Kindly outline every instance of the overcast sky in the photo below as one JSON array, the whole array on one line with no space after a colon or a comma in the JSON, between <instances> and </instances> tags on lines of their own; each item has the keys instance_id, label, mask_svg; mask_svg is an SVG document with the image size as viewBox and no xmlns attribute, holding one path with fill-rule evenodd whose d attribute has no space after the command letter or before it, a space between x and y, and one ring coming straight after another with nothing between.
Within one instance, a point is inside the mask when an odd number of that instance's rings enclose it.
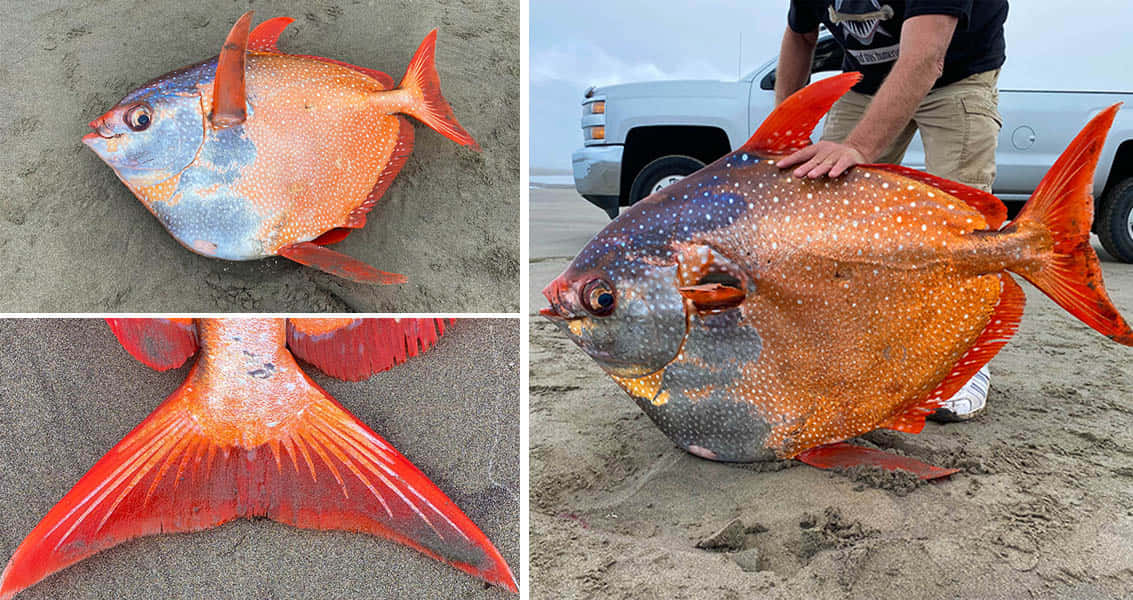
<instances>
[{"instance_id":1,"label":"overcast sky","mask_svg":"<svg viewBox=\"0 0 1133 600\"><path fill-rule=\"evenodd\" d=\"M570 154L583 144L579 125L581 96L587 86L663 79L736 79L776 55L785 24L787 0L702 0L695 3L621 0L573 0L569 2L531 0L530 9L530 166L570 169ZM1007 61L1000 79L1000 88L1035 88L1133 90L1133 38L1128 31L1133 19L1133 4L1123 0L1068 2L1064 0L1018 0L1012 3L1007 23Z\"/></svg>"}]
</instances>

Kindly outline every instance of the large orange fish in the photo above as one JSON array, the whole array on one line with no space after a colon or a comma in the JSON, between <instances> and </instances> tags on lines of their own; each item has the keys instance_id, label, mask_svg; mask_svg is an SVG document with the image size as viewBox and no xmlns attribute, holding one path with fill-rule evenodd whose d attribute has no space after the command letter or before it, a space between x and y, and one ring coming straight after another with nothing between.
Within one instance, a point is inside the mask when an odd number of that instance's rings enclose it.
<instances>
[{"instance_id":1,"label":"large orange fish","mask_svg":"<svg viewBox=\"0 0 1133 600\"><path fill-rule=\"evenodd\" d=\"M1089 241L1093 205L1089 194L1097 158L1118 107L1110 107L1091 120L1052 167L1018 217L1005 227L1006 206L988 193L896 165L861 165L838 179L803 180L775 167L775 159L806 146L817 122L860 77L852 72L809 85L781 104L742 147L691 176L643 200L600 232L543 292L552 306L541 311L605 369L676 444L699 456L724 462L796 457L819 466L878 464L936 476L947 472L838 442L882 427L916 434L927 416L954 393L1010 339L1021 319L1025 296L1008 271L1024 277L1082 321L1120 344L1133 345L1133 333L1106 296L1099 263Z\"/></svg>"},{"instance_id":2,"label":"large orange fish","mask_svg":"<svg viewBox=\"0 0 1133 600\"><path fill-rule=\"evenodd\" d=\"M477 146L471 136L460 126L442 95L434 63L436 30L427 34L397 88L387 74L326 58L285 54L277 48L277 39L293 18L276 18L263 22L249 34L252 12L247 12L233 26L218 57L163 75L127 95L120 103L90 123L94 131L82 137L173 236L189 250L207 256L231 260L251 260L276 255L355 281L374 284L405 283L402 275L386 273L325 247L366 224L366 215L392 183L413 150L414 128L403 115L410 115L459 144Z\"/></svg>"},{"instance_id":3,"label":"large orange fish","mask_svg":"<svg viewBox=\"0 0 1133 600\"><path fill-rule=\"evenodd\" d=\"M517 591L511 571L492 543L452 501L398 451L340 405L306 375L295 361L297 356L339 379L359 380L389 368L433 346L445 327L440 319L108 319L112 330L129 354L157 370L174 369L195 353L199 355L185 382L167 400L92 467L20 544L0 578L0 600L6 600L51 574L109 547L143 535L204 530L238 518L265 517L301 528L366 532L402 543L493 584Z\"/></svg>"}]
</instances>

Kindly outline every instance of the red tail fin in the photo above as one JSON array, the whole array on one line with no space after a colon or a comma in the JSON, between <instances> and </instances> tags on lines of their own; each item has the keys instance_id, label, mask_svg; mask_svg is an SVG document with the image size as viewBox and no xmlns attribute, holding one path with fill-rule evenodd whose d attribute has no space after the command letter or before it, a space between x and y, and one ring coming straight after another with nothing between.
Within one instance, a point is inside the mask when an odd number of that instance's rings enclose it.
<instances>
[{"instance_id":1,"label":"red tail fin","mask_svg":"<svg viewBox=\"0 0 1133 600\"><path fill-rule=\"evenodd\" d=\"M460 126L450 106L441 94L439 78L435 66L435 45L437 30L433 29L423 40L411 61L398 88L409 91L415 102L406 112L438 132L461 145L469 145L479 151L479 146L470 135Z\"/></svg>"},{"instance_id":2,"label":"red tail fin","mask_svg":"<svg viewBox=\"0 0 1133 600\"><path fill-rule=\"evenodd\" d=\"M1070 144L1043 179L1012 225L1017 229L1040 227L1047 229L1053 238L1053 250L1041 260L1037 270L1021 270L1017 271L1065 309L1091 327L1119 343L1133 346L1133 332L1112 304L1104 288L1100 263L1090 244L1090 233L1093 217L1092 187L1095 168L1107 133L1121 104L1117 104L1103 111L1093 118Z\"/></svg>"},{"instance_id":3,"label":"red tail fin","mask_svg":"<svg viewBox=\"0 0 1133 600\"><path fill-rule=\"evenodd\" d=\"M0 578L0 600L5 600L49 575L98 552L136 537L160 533L201 531L237 518L263 516L301 528L366 532L400 542L494 584L516 591L515 581L503 558L477 526L440 490L393 447L338 404L303 374L305 408L272 429L267 438L250 445L246 432L234 434L231 427L210 427L210 415L202 415L200 394L209 386L196 377L198 370L195 366L186 383L93 466L21 543Z\"/></svg>"}]
</instances>

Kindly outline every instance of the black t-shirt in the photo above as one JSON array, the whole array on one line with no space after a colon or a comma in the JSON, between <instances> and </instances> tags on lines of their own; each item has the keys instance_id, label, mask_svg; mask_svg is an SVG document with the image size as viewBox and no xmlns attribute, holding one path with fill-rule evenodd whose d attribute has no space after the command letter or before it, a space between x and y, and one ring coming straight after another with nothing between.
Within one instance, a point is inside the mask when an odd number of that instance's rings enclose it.
<instances>
[{"instance_id":1,"label":"black t-shirt","mask_svg":"<svg viewBox=\"0 0 1133 600\"><path fill-rule=\"evenodd\" d=\"M844 49L843 71L860 71L864 77L853 89L864 94L874 94L890 71L898 55L901 29L905 19L930 13L958 16L958 23L947 51L942 74L933 87L940 87L974 74L998 68L1005 62L1004 25L1008 10L1008 0L791 0L787 24L797 33L808 33L816 31L821 21Z\"/></svg>"}]
</instances>

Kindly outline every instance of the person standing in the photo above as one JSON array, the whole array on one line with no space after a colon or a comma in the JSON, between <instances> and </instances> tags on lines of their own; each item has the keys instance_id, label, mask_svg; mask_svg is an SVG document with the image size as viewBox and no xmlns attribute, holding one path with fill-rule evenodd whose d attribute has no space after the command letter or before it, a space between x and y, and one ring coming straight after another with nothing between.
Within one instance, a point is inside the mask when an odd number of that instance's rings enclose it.
<instances>
[{"instance_id":1,"label":"person standing","mask_svg":"<svg viewBox=\"0 0 1133 600\"><path fill-rule=\"evenodd\" d=\"M824 25L844 51L843 70L860 72L863 77L829 112L820 141L778 161L779 168L792 168L795 177L839 177L854 165L872 162L899 164L914 134L919 130L925 150L926 172L990 192L995 176L995 149L1002 121L998 113L997 77L1005 60L1004 24L1008 13L1008 0L791 0L776 73L775 92L777 104L808 83L820 24ZM979 415L985 409L990 376L986 365L930 418L940 421L964 421Z\"/></svg>"}]
</instances>

